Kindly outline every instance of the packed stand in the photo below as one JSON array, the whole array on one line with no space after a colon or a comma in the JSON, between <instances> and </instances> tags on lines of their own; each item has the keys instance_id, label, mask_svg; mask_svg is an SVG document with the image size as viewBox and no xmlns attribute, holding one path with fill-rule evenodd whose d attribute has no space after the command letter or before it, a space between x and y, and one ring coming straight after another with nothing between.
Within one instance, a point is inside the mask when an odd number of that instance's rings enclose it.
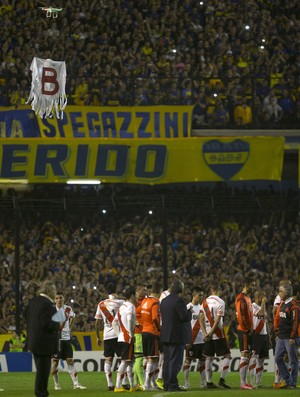
<instances>
[{"instance_id":1,"label":"packed stand","mask_svg":"<svg viewBox=\"0 0 300 397\"><path fill-rule=\"evenodd\" d=\"M1 21L0 90L1 106L25 104L30 91L31 78L30 65L34 56L56 60L65 60L67 67L67 85L68 103L78 105L131 105L194 105L193 128L298 128L300 115L299 68L299 44L300 26L296 16L297 0L284 1L238 0L173 0L165 1L133 0L107 0L99 1L79 0L75 3L68 0L60 2L64 10L55 18L46 18L45 13L32 2L17 0L3 0L0 10Z\"/></svg>"},{"instance_id":2,"label":"packed stand","mask_svg":"<svg viewBox=\"0 0 300 397\"><path fill-rule=\"evenodd\" d=\"M22 214L20 242L20 258L21 308L23 309L36 292L38 282L43 279L54 280L58 290L63 291L66 303L71 304L77 315L74 331L93 331L95 310L100 299L105 297L105 285L114 284L121 295L125 287L137 283L151 284L156 280L163 280L163 231L160 216L154 213L143 217L134 212L107 214L90 212L86 209L83 213L64 213L26 212ZM225 324L231 325L231 343L235 344L234 329L235 315L234 300L246 275L254 275L257 281L257 286L266 292L269 302L268 309L272 309L272 302L276 294L279 280L283 278L299 284L300 233L298 217L273 214L267 217L248 215L223 216L180 212L167 217L167 262L169 278L176 272L184 282L187 302L194 286L200 286L205 289L218 277L222 288L222 298L226 303L227 310ZM2 263L0 280L1 303L2 311L0 317L1 332L5 333L15 329L15 296L14 265L15 232L11 219L2 215L0 224L1 242L0 258Z\"/></svg>"}]
</instances>

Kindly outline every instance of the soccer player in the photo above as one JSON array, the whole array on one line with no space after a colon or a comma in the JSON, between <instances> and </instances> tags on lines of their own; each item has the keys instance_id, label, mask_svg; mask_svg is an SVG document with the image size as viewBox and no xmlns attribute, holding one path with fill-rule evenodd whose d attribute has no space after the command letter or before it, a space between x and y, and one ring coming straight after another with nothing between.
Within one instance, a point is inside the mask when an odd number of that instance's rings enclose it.
<instances>
[{"instance_id":1,"label":"soccer player","mask_svg":"<svg viewBox=\"0 0 300 397\"><path fill-rule=\"evenodd\" d=\"M274 324L275 335L279 335L276 342L275 361L278 367L281 376L286 383L281 388L293 389L296 388L298 371L298 363L297 350L299 339L298 331L299 325L299 307L296 301L293 297L293 287L289 284L279 286L279 293L282 301L275 315ZM284 356L287 352L290 368L290 373L284 361Z\"/></svg>"},{"instance_id":2,"label":"soccer player","mask_svg":"<svg viewBox=\"0 0 300 397\"><path fill-rule=\"evenodd\" d=\"M205 366L207 381L207 388L217 388L218 386L212 382L212 364L214 356L223 356L220 378L218 385L223 388L229 389L230 387L225 380L229 370L231 358L231 354L228 342L225 335L223 324L223 318L225 314L225 302L219 297L220 289L219 285L216 283L210 285L210 291L211 295L204 299L201 306L200 322L204 337L204 343L203 354L206 358L205 361Z\"/></svg>"},{"instance_id":3,"label":"soccer player","mask_svg":"<svg viewBox=\"0 0 300 397\"><path fill-rule=\"evenodd\" d=\"M254 295L255 299L253 303L252 302L254 321L254 330L252 338L252 353L249 364L250 384L256 387L260 387L264 366L264 360L269 357L269 337L267 325L267 317L266 302L267 300L265 292L262 290L257 290Z\"/></svg>"},{"instance_id":4,"label":"soccer player","mask_svg":"<svg viewBox=\"0 0 300 397\"><path fill-rule=\"evenodd\" d=\"M160 319L159 310L159 297L161 293L161 288L160 283L156 282L151 287L149 291L149 296L145 297L142 302L139 309L140 313L140 321L142 325L142 331L143 353L147 360L145 372L145 380L143 390L151 390L155 389L155 379L156 371L158 366L159 350Z\"/></svg>"},{"instance_id":5,"label":"soccer player","mask_svg":"<svg viewBox=\"0 0 300 397\"><path fill-rule=\"evenodd\" d=\"M137 389L143 388L144 382L144 358L143 354L142 331L142 326L140 322L140 311L139 309L141 304L147 293L147 289L145 285L139 283L136 288L137 300L135 304L136 314L136 323L134 333L134 351L135 361L133 370L134 372L134 381L136 385Z\"/></svg>"},{"instance_id":6,"label":"soccer player","mask_svg":"<svg viewBox=\"0 0 300 397\"><path fill-rule=\"evenodd\" d=\"M77 372L74 365L73 352L71 341L71 332L73 324L74 324L75 314L70 306L64 304L64 297L61 292L57 292L55 298L56 311L63 309L65 317L65 321L61 325L61 334L59 344L59 352L53 356L52 360L51 373L53 377L55 388L55 390L61 390L58 374L58 364L60 359L65 360L68 366L68 371L71 377L73 384L74 389L86 389L86 387L79 384Z\"/></svg>"},{"instance_id":7,"label":"soccer player","mask_svg":"<svg viewBox=\"0 0 300 397\"><path fill-rule=\"evenodd\" d=\"M134 391L133 363L134 341L134 330L136 322L135 306L134 306L136 299L136 291L134 287L127 287L124 293L125 301L120 307L112 323L114 330L120 330L114 332L118 334L118 343L120 344L121 354L121 361L117 373L117 378L114 392L124 392L124 390L121 386L122 380L124 378L126 371L130 385L130 391Z\"/></svg>"},{"instance_id":8,"label":"soccer player","mask_svg":"<svg viewBox=\"0 0 300 397\"><path fill-rule=\"evenodd\" d=\"M197 359L199 360L198 365L198 370L200 374L200 388L206 388L205 358L203 355L203 350L204 342L202 330L201 330L199 321L200 309L204 294L200 287L195 287L192 291L192 301L186 306L189 311L191 307L192 319L191 318L192 337L192 344L186 346L185 359L183 367L183 371L185 383L182 388L186 390L190 388L189 381L189 377L191 364L192 360Z\"/></svg>"},{"instance_id":9,"label":"soccer player","mask_svg":"<svg viewBox=\"0 0 300 397\"><path fill-rule=\"evenodd\" d=\"M237 295L235 302L236 313L238 326L237 328L238 332L238 336L241 355L239 368L240 380L240 387L242 390L253 389L255 388L251 384L247 383L247 375L251 350L252 343L253 327L253 310L252 303L250 295L252 294L254 290L256 285L254 280L250 277L245 279L243 289L241 293Z\"/></svg>"},{"instance_id":10,"label":"soccer player","mask_svg":"<svg viewBox=\"0 0 300 397\"><path fill-rule=\"evenodd\" d=\"M112 325L114 318L120 307L124 302L124 300L118 298L115 286L114 284L109 284L107 287L108 298L99 302L95 316L96 321L95 324L95 328L97 340L97 343L100 348L104 343L104 358L105 356L104 370L106 378L108 390L114 390L114 387L112 379L112 364L114 356L120 357L120 346L118 343L118 336L116 335ZM100 335L100 330L103 330L103 343L100 336Z\"/></svg>"}]
</instances>

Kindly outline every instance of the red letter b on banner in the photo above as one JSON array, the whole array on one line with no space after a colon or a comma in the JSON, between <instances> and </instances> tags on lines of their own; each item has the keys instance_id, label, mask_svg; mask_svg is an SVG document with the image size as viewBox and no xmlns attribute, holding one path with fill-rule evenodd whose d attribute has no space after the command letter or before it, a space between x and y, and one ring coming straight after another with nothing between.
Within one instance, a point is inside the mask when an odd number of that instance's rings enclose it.
<instances>
[{"instance_id":1,"label":"red letter b on banner","mask_svg":"<svg viewBox=\"0 0 300 397\"><path fill-rule=\"evenodd\" d=\"M53 68L43 67L42 76L42 94L49 95L55 95L59 90L59 84L57 80L57 73L55 69ZM45 84L48 83L52 83L54 86L53 90L48 90L45 88ZM49 74L46 75L47 71ZM46 87L49 88L49 85Z\"/></svg>"}]
</instances>

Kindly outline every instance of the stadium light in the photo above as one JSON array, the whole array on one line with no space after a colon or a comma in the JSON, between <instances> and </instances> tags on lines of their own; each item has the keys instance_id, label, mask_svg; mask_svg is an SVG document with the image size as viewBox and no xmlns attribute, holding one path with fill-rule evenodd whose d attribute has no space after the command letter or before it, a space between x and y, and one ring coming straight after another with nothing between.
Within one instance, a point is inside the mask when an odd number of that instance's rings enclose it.
<instances>
[{"instance_id":1,"label":"stadium light","mask_svg":"<svg viewBox=\"0 0 300 397\"><path fill-rule=\"evenodd\" d=\"M0 183L3 184L28 184L29 182L29 180L27 179L0 179Z\"/></svg>"},{"instance_id":2,"label":"stadium light","mask_svg":"<svg viewBox=\"0 0 300 397\"><path fill-rule=\"evenodd\" d=\"M105 209L103 209L102 212L104 214L106 214L107 210Z\"/></svg>"},{"instance_id":3,"label":"stadium light","mask_svg":"<svg viewBox=\"0 0 300 397\"><path fill-rule=\"evenodd\" d=\"M67 181L67 184L74 184L78 185L76 184L87 185L97 185L101 184L101 181L99 180L93 180L85 179L87 180L82 179L82 180L71 179Z\"/></svg>"},{"instance_id":4,"label":"stadium light","mask_svg":"<svg viewBox=\"0 0 300 397\"><path fill-rule=\"evenodd\" d=\"M152 209L151 211L150 209L148 212L149 215L152 215L153 213Z\"/></svg>"}]
</instances>

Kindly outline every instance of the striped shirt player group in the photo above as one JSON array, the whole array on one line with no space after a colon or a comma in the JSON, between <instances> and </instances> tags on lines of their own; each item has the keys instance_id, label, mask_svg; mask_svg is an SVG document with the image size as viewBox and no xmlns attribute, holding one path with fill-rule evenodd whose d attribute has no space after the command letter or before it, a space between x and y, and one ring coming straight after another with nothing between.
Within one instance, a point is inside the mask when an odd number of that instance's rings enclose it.
<instances>
[{"instance_id":1,"label":"striped shirt player group","mask_svg":"<svg viewBox=\"0 0 300 397\"><path fill-rule=\"evenodd\" d=\"M158 283L154 283L148 291L144 290L144 297L137 293L134 287L128 287L124 293L124 299L119 299L115 291L110 291L108 298L98 304L97 311L95 316L97 340L98 345L102 346L100 332L103 328L104 353L105 361L104 369L107 381L108 390L119 392L141 390L141 391L163 389L163 349L159 342L160 327L161 323L159 309L160 301L170 294L168 290L162 292ZM201 389L219 388L230 389L226 379L230 367L231 355L229 345L224 330L223 320L225 313L225 303L219 296L221 292L218 284L210 284L210 295L204 299L204 292L199 286L193 289L191 302L187 304L187 309L191 311L192 315L191 323L192 337L191 343L186 346L185 359L183 366L184 385L180 387L184 390L190 389L189 377L192 360L197 359ZM271 346L266 307L267 296L263 290L256 290L256 285L254 279L246 278L242 292L237 295L235 303L238 327L238 336L241 355L239 369L241 390L254 389L262 386L261 382L265 359L269 357L269 350ZM274 322L279 341L276 345L276 357L281 377L285 382L278 383L280 388L294 388L296 383L298 367L293 356L299 342L299 307L294 299L290 296L286 297L286 286L279 288L283 289L281 302L277 307L277 312ZM139 349L139 358L142 353L144 371L143 376L134 377L134 359L135 349L134 342L137 325L142 337L142 345ZM222 357L221 374L217 385L212 382L212 363L215 356ZM291 371L288 371L289 379L282 368L281 355L282 350L289 355ZM112 379L112 362L114 355L121 358L115 385ZM288 335L289 343L284 341ZM291 314L287 316L279 313L287 313ZM289 339L295 340L294 345ZM139 378L139 385L135 380ZM252 294L254 298L253 303L251 298Z\"/></svg>"}]
</instances>

